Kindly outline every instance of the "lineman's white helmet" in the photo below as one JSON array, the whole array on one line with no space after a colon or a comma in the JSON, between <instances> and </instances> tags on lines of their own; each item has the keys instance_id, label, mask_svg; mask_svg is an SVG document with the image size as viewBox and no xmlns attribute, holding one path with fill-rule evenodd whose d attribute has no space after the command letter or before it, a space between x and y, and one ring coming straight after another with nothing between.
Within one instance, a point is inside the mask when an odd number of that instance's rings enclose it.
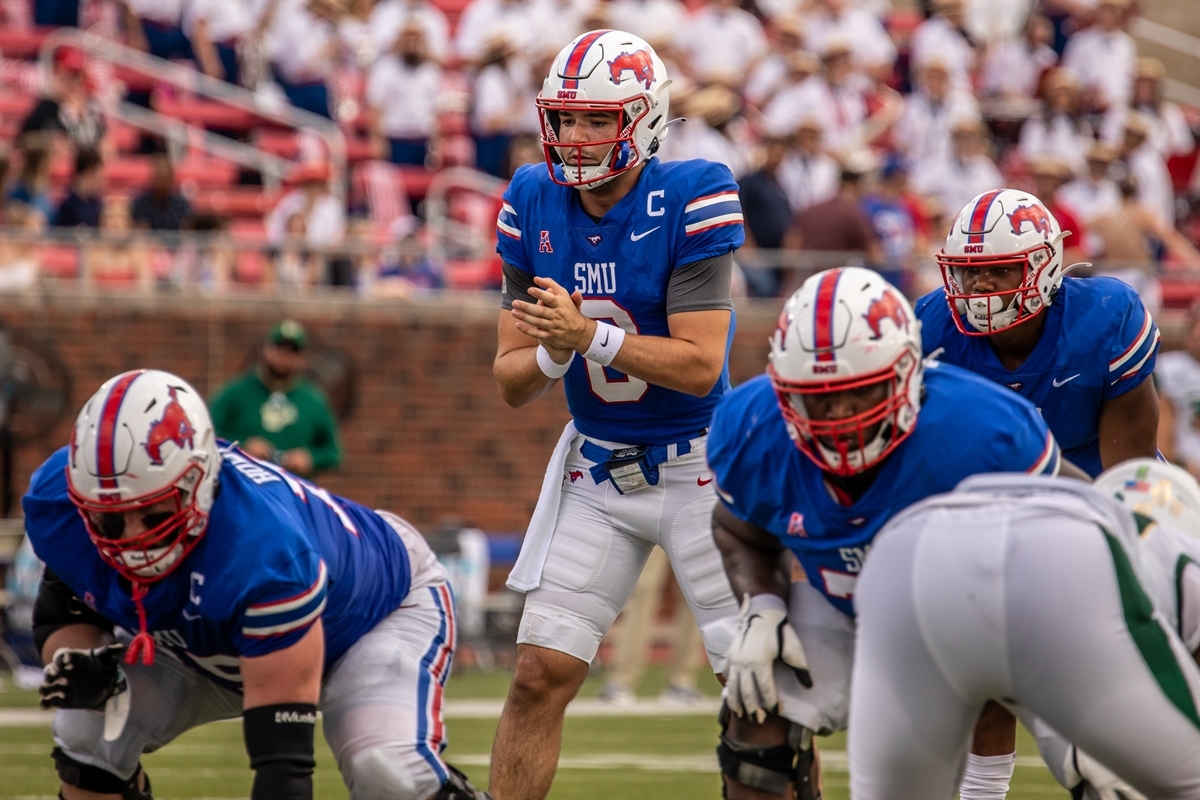
<instances>
[{"instance_id":1,"label":"lineman's white helmet","mask_svg":"<svg viewBox=\"0 0 1200 800\"><path fill-rule=\"evenodd\" d=\"M1129 509L1200 539L1200 485L1190 474L1180 467L1149 458L1138 458L1125 461L1111 468L1096 478L1094 486L1098 491L1117 497Z\"/></svg>"},{"instance_id":2,"label":"lineman's white helmet","mask_svg":"<svg viewBox=\"0 0 1200 800\"><path fill-rule=\"evenodd\" d=\"M920 405L922 370L920 326L906 298L874 271L857 267L844 267L825 271L810 277L786 303L770 342L769 371L789 433L798 447L822 469L840 475L858 474L880 462L914 429ZM886 399L865 412L840 420L816 421L809 418L804 396L857 389L884 382L889 385ZM868 440L870 429L878 424L878 431Z\"/></svg>"},{"instance_id":3,"label":"lineman's white helmet","mask_svg":"<svg viewBox=\"0 0 1200 800\"><path fill-rule=\"evenodd\" d=\"M955 218L943 248L936 258L942 272L946 295L954 321L961 332L968 335L990 335L1033 318L1051 304L1061 284L1064 273L1061 239L1070 232L1061 231L1059 223L1038 198L1027 192L1011 189L983 192L968 203ZM1022 279L1016 291L969 294L964 290L964 270L1006 267L1022 270ZM970 327L963 325L962 314Z\"/></svg>"},{"instance_id":4,"label":"lineman's white helmet","mask_svg":"<svg viewBox=\"0 0 1200 800\"><path fill-rule=\"evenodd\" d=\"M633 34L612 30L596 30L580 35L555 57L536 101L541 120L543 148L552 179L557 183L588 189L601 185L650 158L664 138L668 120L670 82L664 64L648 43ZM578 144L565 144L559 140L559 116L562 111L584 112L591 111L618 113L618 133L615 138ZM585 164L583 148L610 145L606 155L596 164Z\"/></svg>"},{"instance_id":5,"label":"lineman's white helmet","mask_svg":"<svg viewBox=\"0 0 1200 800\"><path fill-rule=\"evenodd\" d=\"M146 582L160 579L178 566L204 532L213 503L221 458L209 412L200 394L180 377L158 370L129 371L106 381L81 409L72 432L67 475L71 500L79 509L89 532L103 559L128 579ZM173 506L143 534L123 539L124 513L149 507L168 500Z\"/></svg>"}]
</instances>

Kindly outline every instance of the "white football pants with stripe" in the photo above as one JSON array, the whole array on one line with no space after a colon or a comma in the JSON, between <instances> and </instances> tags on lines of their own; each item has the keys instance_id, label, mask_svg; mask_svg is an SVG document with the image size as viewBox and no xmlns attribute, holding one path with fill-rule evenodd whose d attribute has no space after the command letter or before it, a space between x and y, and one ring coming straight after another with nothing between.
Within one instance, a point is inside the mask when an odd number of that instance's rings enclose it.
<instances>
[{"instance_id":1,"label":"white football pants with stripe","mask_svg":"<svg viewBox=\"0 0 1200 800\"><path fill-rule=\"evenodd\" d=\"M989 698L1026 708L1148 797L1164 800L1200 798L1200 669L1143 590L1137 574L1143 568L1133 518L1112 500L1075 481L997 475L971 478L954 492L918 504L894 519L875 541L857 585L858 623L849 726L850 795L856 800L951 800L957 787L975 720Z\"/></svg>"}]
</instances>

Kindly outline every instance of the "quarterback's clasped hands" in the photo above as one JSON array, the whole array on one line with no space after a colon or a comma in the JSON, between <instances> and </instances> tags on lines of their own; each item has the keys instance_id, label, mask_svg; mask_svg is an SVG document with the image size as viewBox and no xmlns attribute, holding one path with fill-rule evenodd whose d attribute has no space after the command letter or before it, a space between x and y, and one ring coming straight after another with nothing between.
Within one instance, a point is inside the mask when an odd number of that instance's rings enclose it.
<instances>
[{"instance_id":1,"label":"quarterback's clasped hands","mask_svg":"<svg viewBox=\"0 0 1200 800\"><path fill-rule=\"evenodd\" d=\"M580 310L582 296L580 292L568 293L566 289L552 279L537 276L533 279L537 285L529 288L529 294L539 301L536 305L514 299L512 312L518 330L540 342L559 363L565 363L572 352L586 350L594 335L597 323L583 315Z\"/></svg>"}]
</instances>

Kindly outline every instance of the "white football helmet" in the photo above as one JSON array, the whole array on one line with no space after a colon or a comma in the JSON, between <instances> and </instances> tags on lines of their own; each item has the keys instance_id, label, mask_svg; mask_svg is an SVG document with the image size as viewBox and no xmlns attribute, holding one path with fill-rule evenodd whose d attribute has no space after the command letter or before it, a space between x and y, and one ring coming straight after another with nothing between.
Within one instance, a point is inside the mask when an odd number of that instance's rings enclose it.
<instances>
[{"instance_id":1,"label":"white football helmet","mask_svg":"<svg viewBox=\"0 0 1200 800\"><path fill-rule=\"evenodd\" d=\"M797 447L825 471L845 476L859 473L879 463L910 434L917 420L922 387L922 361L920 325L905 297L874 271L857 267L843 267L814 274L787 300L772 338L768 370L789 432ZM810 418L804 401L806 396L859 389L886 382L888 396L873 408L843 419L818 421Z\"/></svg>"},{"instance_id":2,"label":"white football helmet","mask_svg":"<svg viewBox=\"0 0 1200 800\"><path fill-rule=\"evenodd\" d=\"M982 193L968 203L955 218L943 248L936 258L942 272L946 295L956 326L966 335L990 335L1033 318L1051 304L1060 286L1065 272L1060 242L1065 235L1055 218L1038 198L1027 192L1011 189L1000 189ZM969 295L964 289L964 271L971 269L994 269L1003 267L1022 269L1022 278L1016 290ZM962 315L966 316L970 329L963 323Z\"/></svg>"},{"instance_id":3,"label":"white football helmet","mask_svg":"<svg viewBox=\"0 0 1200 800\"><path fill-rule=\"evenodd\" d=\"M212 421L203 399L191 385L173 374L156 370L135 370L108 379L83 407L72 432L67 473L70 498L80 511L88 531L105 562L132 581L144 583L157 581L175 569L204 533L214 500L221 458ZM148 507L169 500L174 510L154 519L150 529L136 537L122 538L125 513Z\"/></svg>"},{"instance_id":4,"label":"white football helmet","mask_svg":"<svg viewBox=\"0 0 1200 800\"><path fill-rule=\"evenodd\" d=\"M1129 509L1200 539L1200 484L1183 468L1149 458L1138 458L1125 461L1109 469L1096 478L1094 487L1103 493L1117 497Z\"/></svg>"},{"instance_id":5,"label":"white football helmet","mask_svg":"<svg viewBox=\"0 0 1200 800\"><path fill-rule=\"evenodd\" d=\"M552 179L557 183L588 189L601 185L650 158L664 138L668 121L670 81L663 63L648 43L633 34L612 30L594 30L579 36L555 57L536 101L542 125L542 144ZM616 138L577 144L564 144L558 138L560 111L584 112L589 111L614 112L618 115L618 134ZM609 152L597 164L585 166L583 148L609 144ZM555 165L561 165L562 177L556 174Z\"/></svg>"}]
</instances>

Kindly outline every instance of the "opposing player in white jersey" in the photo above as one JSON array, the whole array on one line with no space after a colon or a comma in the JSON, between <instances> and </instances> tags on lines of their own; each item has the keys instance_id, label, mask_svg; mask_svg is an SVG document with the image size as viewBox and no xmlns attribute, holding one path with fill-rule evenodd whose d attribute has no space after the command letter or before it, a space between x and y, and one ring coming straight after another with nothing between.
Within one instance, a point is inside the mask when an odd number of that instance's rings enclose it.
<instances>
[{"instance_id":1,"label":"opposing player in white jersey","mask_svg":"<svg viewBox=\"0 0 1200 800\"><path fill-rule=\"evenodd\" d=\"M1146 797L1165 800L1200 797L1200 670L1196 658L1200 608L1199 540L1137 516L1110 495L1077 481L1008 475L970 477L950 493L931 498L894 519L879 536L857 584L858 626L849 731L851 794L857 800L890 800L897 797L952 798L966 754L967 737L978 710L989 700L1002 701L1032 725L1049 766L1076 797L1116 798L1123 781ZM1122 466L1098 480L1100 489L1117 485L1131 505L1156 504L1195 515L1197 490L1177 481L1182 471L1148 459Z\"/></svg>"},{"instance_id":2,"label":"opposing player in white jersey","mask_svg":"<svg viewBox=\"0 0 1200 800\"><path fill-rule=\"evenodd\" d=\"M1152 459L1131 459L1110 469L1098 477L1094 485L1098 491L1115 497L1133 512L1140 532L1139 545L1143 561L1146 593L1166 622L1179 636L1187 651L1200 663L1200 484L1181 468ZM1147 800L1083 750L1073 745L1042 720L1022 708L1016 708L1017 715L1037 739L1042 756L1056 778L1079 799L1088 800Z\"/></svg>"},{"instance_id":3,"label":"opposing player in white jersey","mask_svg":"<svg viewBox=\"0 0 1200 800\"><path fill-rule=\"evenodd\" d=\"M518 636L518 663L493 747L490 787L498 800L545 798L553 779L561 741L563 712L583 682L601 640L628 599L652 546L664 548L699 626L714 670L720 672L738 611L707 523L715 499L704 457L709 420L716 404L728 390L727 354L733 331L731 292L732 253L743 241L738 187L726 166L703 161L661 163L653 157L669 120L669 82L662 62L644 40L620 31L591 31L577 38L555 58L538 98L546 165L525 166L514 175L497 222L498 250L504 261L504 285L494 372L503 398L515 408L542 396L562 378L572 418L548 465L539 501L508 586L528 594Z\"/></svg>"}]
</instances>

